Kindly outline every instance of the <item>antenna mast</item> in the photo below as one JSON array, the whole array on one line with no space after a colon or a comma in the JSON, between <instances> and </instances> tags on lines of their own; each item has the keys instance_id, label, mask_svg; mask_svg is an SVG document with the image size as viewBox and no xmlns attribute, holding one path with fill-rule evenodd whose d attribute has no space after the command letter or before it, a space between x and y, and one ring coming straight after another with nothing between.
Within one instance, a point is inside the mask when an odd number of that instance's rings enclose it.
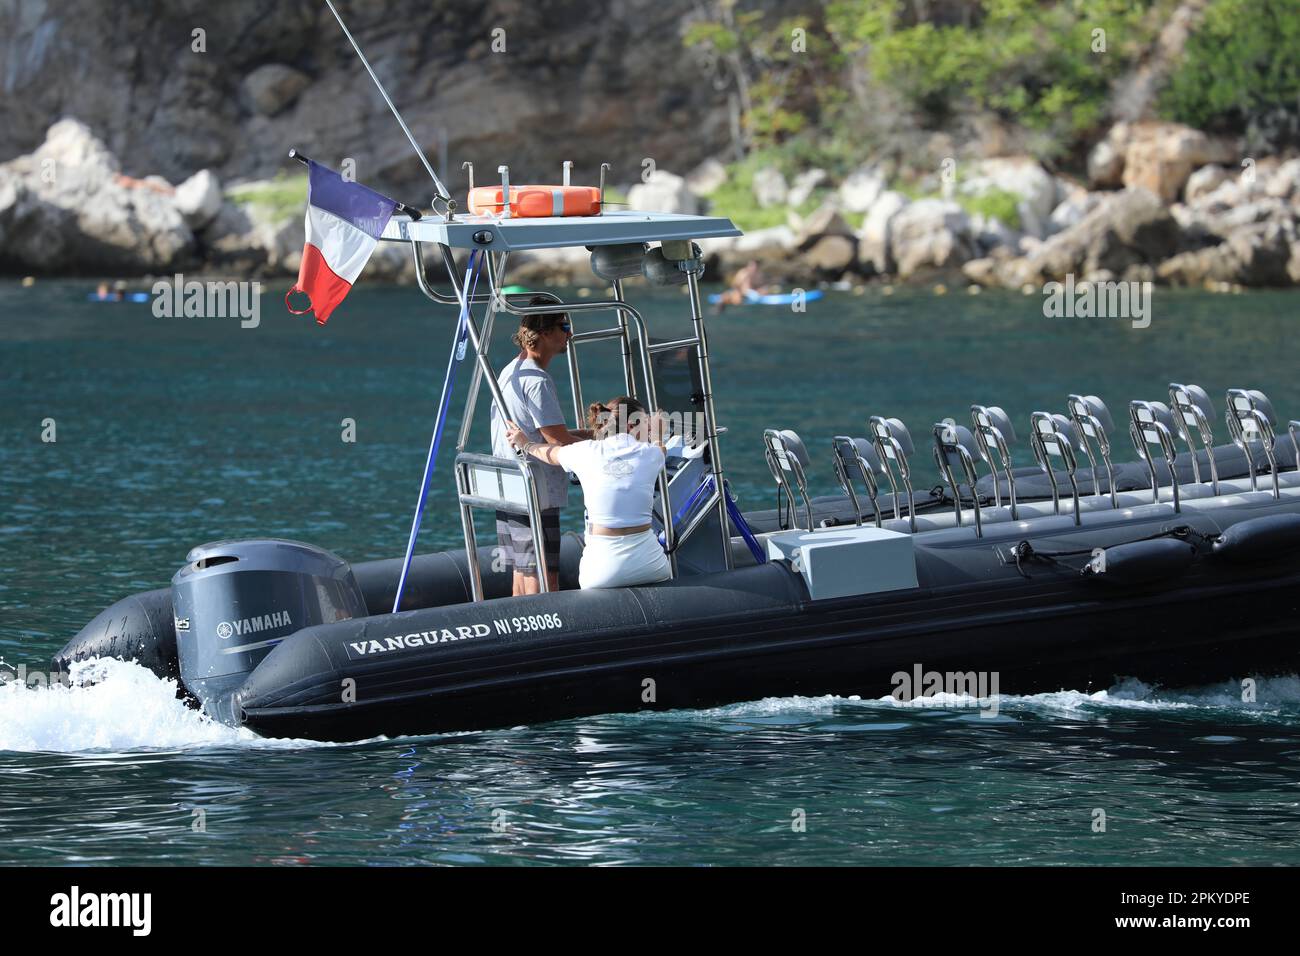
<instances>
[{"instance_id":1,"label":"antenna mast","mask_svg":"<svg viewBox=\"0 0 1300 956\"><path fill-rule=\"evenodd\" d=\"M433 169L423 151L383 86L357 42L346 26L338 11L331 0L324 0L363 64L381 95L399 124L435 185L439 198L446 202L451 200L450 194Z\"/></svg>"}]
</instances>

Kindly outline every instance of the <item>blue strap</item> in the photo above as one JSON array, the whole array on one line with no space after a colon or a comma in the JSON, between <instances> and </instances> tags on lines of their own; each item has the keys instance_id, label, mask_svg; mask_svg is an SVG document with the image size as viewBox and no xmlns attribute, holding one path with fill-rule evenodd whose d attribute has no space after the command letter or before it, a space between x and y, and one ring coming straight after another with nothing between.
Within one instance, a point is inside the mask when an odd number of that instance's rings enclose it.
<instances>
[{"instance_id":1,"label":"blue strap","mask_svg":"<svg viewBox=\"0 0 1300 956\"><path fill-rule=\"evenodd\" d=\"M395 596L393 606L395 614L399 609L421 524L431 478L435 467L458 366L465 356L468 331L469 304L476 289L479 271L482 262L477 249L470 252L462 291L461 308L442 390L436 422L427 457L421 487Z\"/></svg>"},{"instance_id":2,"label":"blue strap","mask_svg":"<svg viewBox=\"0 0 1300 956\"><path fill-rule=\"evenodd\" d=\"M684 517L692 511L702 496L709 492L713 486L713 479L710 473L701 482L688 498L681 508L675 513L672 519L672 527L676 530ZM665 537L662 531L657 538L662 547L666 546Z\"/></svg>"},{"instance_id":3,"label":"blue strap","mask_svg":"<svg viewBox=\"0 0 1300 956\"><path fill-rule=\"evenodd\" d=\"M675 530L686 515L693 511L701 498L712 492L714 485L713 477L709 473L673 517L673 526Z\"/></svg>"},{"instance_id":4,"label":"blue strap","mask_svg":"<svg viewBox=\"0 0 1300 956\"><path fill-rule=\"evenodd\" d=\"M767 558L738 507L735 500L730 493L729 484L724 481L725 494L728 513L732 522L737 527L758 564L766 564Z\"/></svg>"},{"instance_id":5,"label":"blue strap","mask_svg":"<svg viewBox=\"0 0 1300 956\"><path fill-rule=\"evenodd\" d=\"M729 484L724 482L726 505L730 519L740 533L758 564L766 563L768 559L730 493ZM709 473L673 517L672 525L676 530L684 517L693 511L701 498L712 492L715 485L713 475ZM665 543L664 534L660 533L659 540L662 547Z\"/></svg>"}]
</instances>

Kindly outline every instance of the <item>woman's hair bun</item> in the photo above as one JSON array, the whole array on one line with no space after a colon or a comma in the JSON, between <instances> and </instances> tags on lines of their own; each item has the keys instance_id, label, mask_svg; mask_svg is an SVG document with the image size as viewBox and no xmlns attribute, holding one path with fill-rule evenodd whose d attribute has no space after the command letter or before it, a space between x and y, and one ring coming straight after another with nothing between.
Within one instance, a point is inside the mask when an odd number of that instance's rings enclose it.
<instances>
[{"instance_id":1,"label":"woman's hair bun","mask_svg":"<svg viewBox=\"0 0 1300 956\"><path fill-rule=\"evenodd\" d=\"M626 429L634 415L645 415L645 407L638 399L628 396L618 396L605 403L590 403L588 410L588 426L593 432L594 437L603 438Z\"/></svg>"}]
</instances>

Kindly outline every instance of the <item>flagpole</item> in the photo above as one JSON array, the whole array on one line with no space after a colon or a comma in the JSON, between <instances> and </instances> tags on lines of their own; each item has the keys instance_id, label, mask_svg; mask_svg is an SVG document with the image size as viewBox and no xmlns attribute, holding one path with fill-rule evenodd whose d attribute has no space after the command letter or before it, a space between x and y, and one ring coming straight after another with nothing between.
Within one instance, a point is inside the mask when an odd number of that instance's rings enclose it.
<instances>
[{"instance_id":1,"label":"flagpole","mask_svg":"<svg viewBox=\"0 0 1300 956\"><path fill-rule=\"evenodd\" d=\"M417 208L396 200L392 200L396 205L397 211L406 215L413 221L421 220L423 213ZM308 157L295 148L291 148L288 152L288 158L299 162L305 166L309 167L313 161Z\"/></svg>"},{"instance_id":2,"label":"flagpole","mask_svg":"<svg viewBox=\"0 0 1300 956\"><path fill-rule=\"evenodd\" d=\"M325 0L325 2L366 69L378 90L404 132L436 187L439 197L446 202L452 198L446 188L434 171L426 156L399 112L386 92L383 86L357 42L352 35L331 0Z\"/></svg>"},{"instance_id":3,"label":"flagpole","mask_svg":"<svg viewBox=\"0 0 1300 956\"><path fill-rule=\"evenodd\" d=\"M425 214L418 209L399 202L391 196L383 196L383 198L393 200L399 212L409 217L413 223ZM295 148L289 151L289 159L297 160L309 169L314 161L311 156L305 156Z\"/></svg>"}]
</instances>

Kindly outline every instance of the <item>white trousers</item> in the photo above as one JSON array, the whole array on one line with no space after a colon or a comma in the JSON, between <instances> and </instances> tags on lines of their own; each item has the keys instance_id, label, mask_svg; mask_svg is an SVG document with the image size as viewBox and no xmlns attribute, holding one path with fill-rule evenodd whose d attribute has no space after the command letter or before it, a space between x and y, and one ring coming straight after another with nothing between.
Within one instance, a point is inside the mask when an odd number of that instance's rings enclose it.
<instances>
[{"instance_id":1,"label":"white trousers","mask_svg":"<svg viewBox=\"0 0 1300 956\"><path fill-rule=\"evenodd\" d=\"M668 579L671 575L670 564L652 528L636 534L617 536L587 534L579 570L579 584L582 589L623 587L652 583Z\"/></svg>"}]
</instances>

